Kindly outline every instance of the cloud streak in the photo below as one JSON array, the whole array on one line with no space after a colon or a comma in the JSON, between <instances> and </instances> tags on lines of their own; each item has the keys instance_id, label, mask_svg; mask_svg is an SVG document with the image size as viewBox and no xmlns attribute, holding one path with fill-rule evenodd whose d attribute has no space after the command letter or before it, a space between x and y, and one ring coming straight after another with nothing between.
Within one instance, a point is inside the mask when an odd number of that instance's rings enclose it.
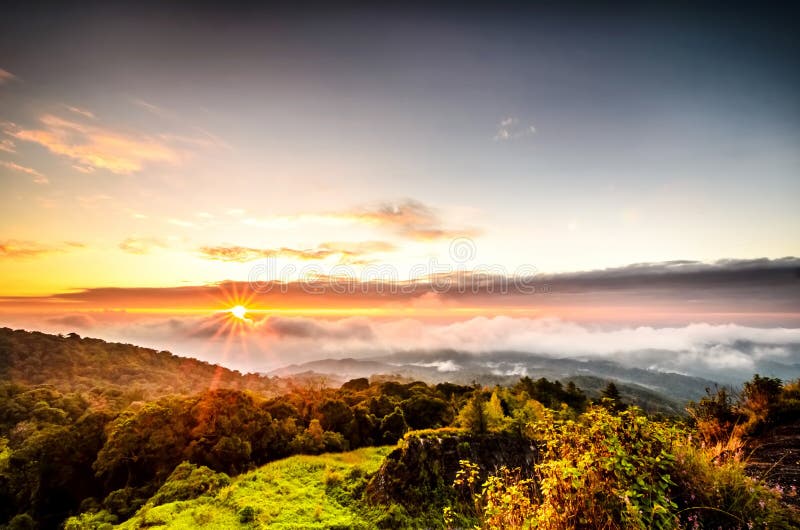
<instances>
[{"instance_id":1,"label":"cloud streak","mask_svg":"<svg viewBox=\"0 0 800 530\"><path fill-rule=\"evenodd\" d=\"M603 324L680 325L694 322L737 323L751 325L800 326L800 258L786 258L778 260L730 260L708 264L693 262L669 262L578 273L534 276L515 286L515 278L462 273L404 281L383 280L379 277L338 276L328 277L322 275L303 281L256 280L252 282L227 282L211 285L141 288L94 288L42 297L6 297L0 304L0 309L75 307L102 309L219 309L220 300L230 299L230 293L246 293L254 308L272 308L276 311L339 311L350 314L399 313L423 317L452 319L475 315L550 316L572 321ZM207 258L225 261L244 261L285 251L288 256L314 258L333 255L334 248L306 251L294 249L251 249L247 247L207 248Z\"/></svg>"},{"instance_id":2,"label":"cloud streak","mask_svg":"<svg viewBox=\"0 0 800 530\"><path fill-rule=\"evenodd\" d=\"M241 219L244 224L269 228L285 229L302 223L327 225L332 226L355 224L374 226L380 230L403 238L420 241L430 241L465 237L472 238L481 234L480 230L468 227L452 227L446 226L439 212L431 206L417 200L408 198L398 200L384 201L346 210L323 213L309 213L261 218L248 217ZM245 214L243 210L233 210L239 215Z\"/></svg>"},{"instance_id":3,"label":"cloud streak","mask_svg":"<svg viewBox=\"0 0 800 530\"><path fill-rule=\"evenodd\" d=\"M311 249L297 249L284 247L278 248L257 248L241 246L206 246L199 249L201 256L207 259L220 261L245 263L267 258L283 258L292 260L309 261L323 260L333 256L339 256L342 261L358 260L376 253L390 252L396 249L394 245L379 241L355 242L357 243L337 242L323 243L319 247Z\"/></svg>"},{"instance_id":4,"label":"cloud streak","mask_svg":"<svg viewBox=\"0 0 800 530\"><path fill-rule=\"evenodd\" d=\"M5 240L0 243L0 258L9 259L21 259L34 258L46 254L54 252L54 249L45 245L31 241Z\"/></svg>"},{"instance_id":5,"label":"cloud streak","mask_svg":"<svg viewBox=\"0 0 800 530\"><path fill-rule=\"evenodd\" d=\"M93 124L86 124L45 113L39 120L40 128L27 128L14 125L7 126L6 133L19 140L39 144L55 154L67 157L85 166L97 169L104 169L119 174L130 174L141 170L145 165L153 163L178 164L181 160L182 154L162 140L145 135L125 133Z\"/></svg>"},{"instance_id":6,"label":"cloud streak","mask_svg":"<svg viewBox=\"0 0 800 530\"><path fill-rule=\"evenodd\" d=\"M6 161L0 161L0 165L14 171L24 173L33 177L33 182L37 184L48 184L49 182L48 178L36 170L32 168L20 165L12 162Z\"/></svg>"},{"instance_id":7,"label":"cloud streak","mask_svg":"<svg viewBox=\"0 0 800 530\"><path fill-rule=\"evenodd\" d=\"M0 242L0 259L10 259L10 260L35 258L54 253L84 248L84 244L77 242L65 242L59 245L49 245L34 241L20 240L4 240Z\"/></svg>"}]
</instances>

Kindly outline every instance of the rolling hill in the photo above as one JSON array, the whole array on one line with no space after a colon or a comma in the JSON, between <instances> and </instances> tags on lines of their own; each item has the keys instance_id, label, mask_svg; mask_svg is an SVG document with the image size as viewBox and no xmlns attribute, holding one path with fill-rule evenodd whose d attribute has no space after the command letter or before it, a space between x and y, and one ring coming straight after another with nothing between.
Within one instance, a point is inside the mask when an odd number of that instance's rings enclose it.
<instances>
[{"instance_id":1,"label":"rolling hill","mask_svg":"<svg viewBox=\"0 0 800 530\"><path fill-rule=\"evenodd\" d=\"M408 352L365 359L327 359L292 365L270 372L272 376L289 376L317 374L325 377L331 385L358 377L369 377L378 374L409 380L421 380L431 383L448 382L462 384L470 384L475 381L485 385L512 384L522 377L557 379L565 382L572 381L588 393L596 396L609 380L615 381L628 401L648 409L681 414L686 401L700 399L708 388L715 387L713 381L695 377L628 367L608 361L567 359L520 352L495 352L478 355L452 351L434 352Z\"/></svg>"}]
</instances>

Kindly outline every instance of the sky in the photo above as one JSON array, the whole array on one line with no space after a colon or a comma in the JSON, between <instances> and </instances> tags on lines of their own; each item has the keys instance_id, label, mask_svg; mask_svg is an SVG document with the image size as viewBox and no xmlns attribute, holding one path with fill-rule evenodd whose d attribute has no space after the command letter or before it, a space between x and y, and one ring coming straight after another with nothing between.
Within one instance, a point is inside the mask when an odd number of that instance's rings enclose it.
<instances>
[{"instance_id":1,"label":"sky","mask_svg":"<svg viewBox=\"0 0 800 530\"><path fill-rule=\"evenodd\" d=\"M283 363L285 356L381 352L416 345L484 351L501 342L491 328L512 319L508 337L515 349L543 350L549 341L521 330L551 321L568 342L570 325L589 330L683 329L691 324L796 331L799 322L798 259L800 255L800 41L791 4L621 3L613 7L574 3L428 8L347 4L266 7L239 3L8 3L0 20L0 324L128 340L214 360L227 331L205 337L192 331L233 305L246 305L250 315L234 326L253 344L236 352L236 367L258 369ZM285 334L262 331L281 319L323 326L295 348ZM455 336L441 329L468 325L494 339L467 344L422 338ZM799 340L778 332L771 345L797 354ZM587 352L592 340L553 353ZM428 331L400 325L411 320Z\"/></svg>"}]
</instances>

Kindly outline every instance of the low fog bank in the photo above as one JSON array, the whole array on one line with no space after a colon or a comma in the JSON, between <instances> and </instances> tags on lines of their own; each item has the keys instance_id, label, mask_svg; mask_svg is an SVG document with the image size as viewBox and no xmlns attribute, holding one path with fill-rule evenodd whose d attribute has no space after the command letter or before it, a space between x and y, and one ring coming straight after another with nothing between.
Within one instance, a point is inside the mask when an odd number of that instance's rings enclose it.
<instances>
[{"instance_id":1,"label":"low fog bank","mask_svg":"<svg viewBox=\"0 0 800 530\"><path fill-rule=\"evenodd\" d=\"M387 319L356 317L335 319L302 317L264 316L231 324L228 315L198 316L133 315L119 312L16 318L4 325L58 333L74 332L107 340L133 343L221 364L247 372L267 372L287 365L332 358L373 358L405 353L405 361L443 373L456 373L463 365L458 356L466 354L486 361L486 370L509 375L535 375L535 363L528 363L525 356L615 362L623 366L695 376L722 382L741 382L756 373L787 379L800 378L800 328L756 327L733 324L696 323L678 327L630 326L596 326L550 318L477 317L453 322L434 322L415 319ZM494 366L491 358L499 352L513 352L520 359Z\"/></svg>"}]
</instances>

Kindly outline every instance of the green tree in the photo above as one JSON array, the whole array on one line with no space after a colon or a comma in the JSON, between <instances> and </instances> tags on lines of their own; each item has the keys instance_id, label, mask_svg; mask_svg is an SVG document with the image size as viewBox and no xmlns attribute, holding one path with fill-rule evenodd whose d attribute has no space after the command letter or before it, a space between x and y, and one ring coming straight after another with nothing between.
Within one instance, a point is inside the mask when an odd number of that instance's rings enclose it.
<instances>
[{"instance_id":1,"label":"green tree","mask_svg":"<svg viewBox=\"0 0 800 530\"><path fill-rule=\"evenodd\" d=\"M381 437L383 443L396 443L404 435L408 428L402 409L400 407L396 407L392 413L384 417L380 425Z\"/></svg>"},{"instance_id":2,"label":"green tree","mask_svg":"<svg viewBox=\"0 0 800 530\"><path fill-rule=\"evenodd\" d=\"M484 404L485 409L486 425L487 430L492 431L501 431L507 427L509 423L509 418L506 417L501 400L496 389L492 394L488 402Z\"/></svg>"},{"instance_id":3,"label":"green tree","mask_svg":"<svg viewBox=\"0 0 800 530\"><path fill-rule=\"evenodd\" d=\"M476 434L482 434L486 433L489 427L489 421L487 417L485 403L485 398L481 390L476 390L466 404L461 410L458 415L457 422L460 426Z\"/></svg>"},{"instance_id":4,"label":"green tree","mask_svg":"<svg viewBox=\"0 0 800 530\"><path fill-rule=\"evenodd\" d=\"M620 411L625 409L625 405L623 404L619 390L616 384L611 380L606 386L601 393L601 405L613 411Z\"/></svg>"},{"instance_id":5,"label":"green tree","mask_svg":"<svg viewBox=\"0 0 800 530\"><path fill-rule=\"evenodd\" d=\"M453 418L453 413L449 404L445 401L437 397L430 396L422 393L418 393L401 403L405 418L411 428L416 429L421 429L441 427L449 424Z\"/></svg>"}]
</instances>

